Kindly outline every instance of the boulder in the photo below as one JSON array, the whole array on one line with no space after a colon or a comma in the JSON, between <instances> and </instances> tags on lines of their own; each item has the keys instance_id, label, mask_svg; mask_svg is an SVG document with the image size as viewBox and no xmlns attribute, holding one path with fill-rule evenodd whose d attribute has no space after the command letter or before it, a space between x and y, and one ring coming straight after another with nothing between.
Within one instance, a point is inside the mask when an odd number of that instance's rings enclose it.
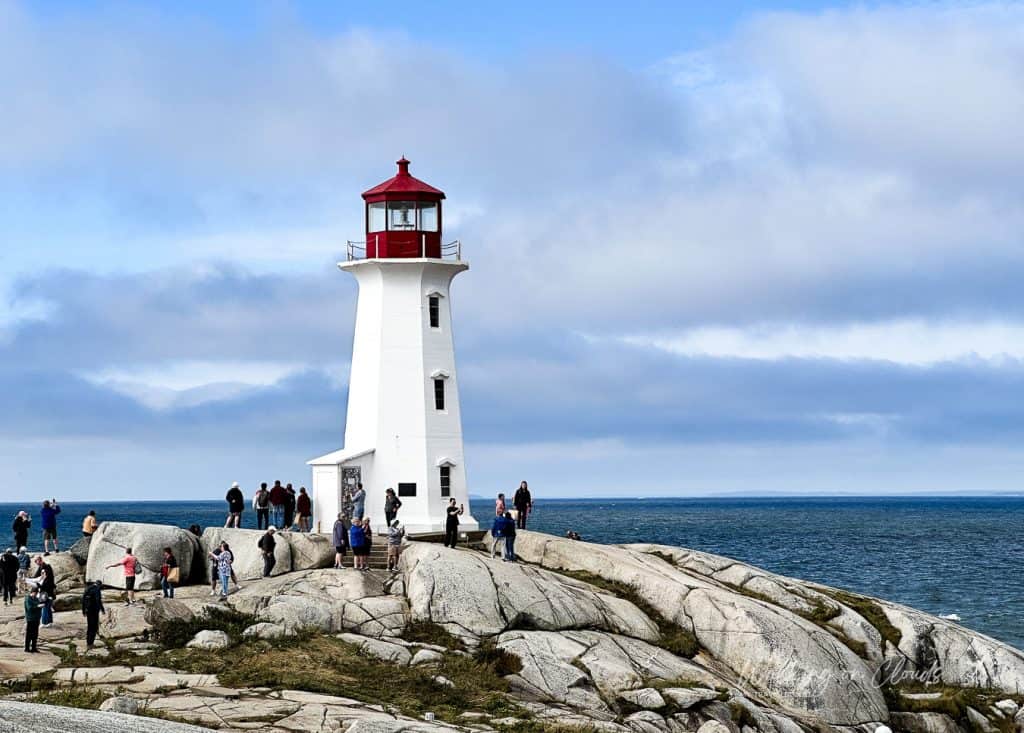
<instances>
[{"instance_id":1,"label":"boulder","mask_svg":"<svg viewBox=\"0 0 1024 733\"><path fill-rule=\"evenodd\" d=\"M716 690L703 687L693 687L689 688L668 688L661 690L661 694L679 709L685 710L701 703L710 701L716 699L720 693Z\"/></svg>"},{"instance_id":2,"label":"boulder","mask_svg":"<svg viewBox=\"0 0 1024 733\"><path fill-rule=\"evenodd\" d=\"M107 699L102 702L98 709L101 711L119 713L129 715L137 715L139 708L138 702L133 698L129 696L115 696Z\"/></svg>"},{"instance_id":3,"label":"boulder","mask_svg":"<svg viewBox=\"0 0 1024 733\"><path fill-rule=\"evenodd\" d=\"M225 648L230 645L230 639L226 632L218 630L202 630L195 635L186 645L186 647L208 650L216 650Z\"/></svg>"},{"instance_id":4,"label":"boulder","mask_svg":"<svg viewBox=\"0 0 1024 733\"><path fill-rule=\"evenodd\" d=\"M120 561L124 556L126 548L131 547L140 564L140 571L137 575L135 587L139 590L159 588L159 570L163 562L163 547L171 547L180 565L183 585L189 580L189 571L194 555L198 550L198 543L195 537L185 530L167 525L118 522L102 522L90 542L86 573L88 580L102 580L105 586L124 588L124 575L122 567L107 568L107 566Z\"/></svg>"},{"instance_id":5,"label":"boulder","mask_svg":"<svg viewBox=\"0 0 1024 733\"><path fill-rule=\"evenodd\" d=\"M291 549L291 563L293 571L332 568L334 564L335 550L331 542L331 538L326 535L322 534L291 532L280 532L280 536L286 539Z\"/></svg>"},{"instance_id":6,"label":"boulder","mask_svg":"<svg viewBox=\"0 0 1024 733\"><path fill-rule=\"evenodd\" d=\"M209 729L170 721L111 712L11 701L0 699L0 719L4 733L209 733Z\"/></svg>"},{"instance_id":7,"label":"boulder","mask_svg":"<svg viewBox=\"0 0 1024 733\"><path fill-rule=\"evenodd\" d=\"M74 557L68 552L58 552L43 558L53 569L58 594L68 593L74 589L83 587L85 578L82 567ZM39 568L33 560L30 570L30 577L36 577L39 572Z\"/></svg>"},{"instance_id":8,"label":"boulder","mask_svg":"<svg viewBox=\"0 0 1024 733\"><path fill-rule=\"evenodd\" d=\"M708 720L697 729L697 733L731 733L730 729L723 723L717 720Z\"/></svg>"},{"instance_id":9,"label":"boulder","mask_svg":"<svg viewBox=\"0 0 1024 733\"><path fill-rule=\"evenodd\" d=\"M234 558L233 567L236 577L240 580L253 580L263 578L263 555L257 544L264 532L260 530L210 527L203 532L200 541L204 557L222 542L227 542ZM281 533L277 533L274 553L276 563L271 575L277 576L290 572L292 568L290 544Z\"/></svg>"},{"instance_id":10,"label":"boulder","mask_svg":"<svg viewBox=\"0 0 1024 733\"><path fill-rule=\"evenodd\" d=\"M494 636L508 630L522 628L549 630L585 629L603 629L653 641L659 637L659 630L653 621L632 603L566 576L521 564L496 561L481 555L423 543L411 543L403 552L400 562L412 618L433 621L472 645L482 637Z\"/></svg>"},{"instance_id":11,"label":"boulder","mask_svg":"<svg viewBox=\"0 0 1024 733\"><path fill-rule=\"evenodd\" d=\"M404 666L409 664L412 658L411 652L405 644L364 637L350 633L342 633L338 638L357 647L364 654L385 661L393 662Z\"/></svg>"},{"instance_id":12,"label":"boulder","mask_svg":"<svg viewBox=\"0 0 1024 733\"><path fill-rule=\"evenodd\" d=\"M260 622L246 628L241 635L245 638L256 638L270 640L281 638L289 634L284 627L273 623Z\"/></svg>"},{"instance_id":13,"label":"boulder","mask_svg":"<svg viewBox=\"0 0 1024 733\"><path fill-rule=\"evenodd\" d=\"M649 710L657 710L665 707L665 700L657 689L647 687L634 690L630 690L620 691L618 698L636 707Z\"/></svg>"},{"instance_id":14,"label":"boulder","mask_svg":"<svg viewBox=\"0 0 1024 733\"><path fill-rule=\"evenodd\" d=\"M85 566L88 560L89 547L93 536L82 536L67 550L70 555L76 559L80 565Z\"/></svg>"},{"instance_id":15,"label":"boulder","mask_svg":"<svg viewBox=\"0 0 1024 733\"><path fill-rule=\"evenodd\" d=\"M921 713L895 712L891 714L891 723L896 729L910 733L961 733L961 729L953 719L944 714L931 712Z\"/></svg>"},{"instance_id":16,"label":"boulder","mask_svg":"<svg viewBox=\"0 0 1024 733\"><path fill-rule=\"evenodd\" d=\"M160 597L155 599L147 606L144 616L146 623L156 626L169 621L176 620L185 622L190 621L194 618L193 612L184 602L171 598Z\"/></svg>"},{"instance_id":17,"label":"boulder","mask_svg":"<svg viewBox=\"0 0 1024 733\"><path fill-rule=\"evenodd\" d=\"M429 649L419 649L413 656L410 662L410 666L417 666L435 664L440 663L444 659L443 654L437 651Z\"/></svg>"}]
</instances>

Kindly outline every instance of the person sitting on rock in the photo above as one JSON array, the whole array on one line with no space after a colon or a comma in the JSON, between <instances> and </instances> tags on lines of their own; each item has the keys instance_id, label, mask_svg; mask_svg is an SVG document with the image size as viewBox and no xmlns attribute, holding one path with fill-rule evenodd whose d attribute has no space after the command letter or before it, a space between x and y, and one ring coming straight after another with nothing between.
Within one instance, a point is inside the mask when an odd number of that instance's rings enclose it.
<instances>
[{"instance_id":1,"label":"person sitting on rock","mask_svg":"<svg viewBox=\"0 0 1024 733\"><path fill-rule=\"evenodd\" d=\"M276 547L275 532L275 527L271 526L267 530L260 538L257 543L263 558L263 577L270 577L272 571L276 563L275 551Z\"/></svg>"},{"instance_id":2,"label":"person sitting on rock","mask_svg":"<svg viewBox=\"0 0 1024 733\"><path fill-rule=\"evenodd\" d=\"M114 568L119 566L123 568L124 580L127 598L125 605L130 606L135 604L135 585L137 572L140 572L141 568L138 558L133 555L131 546L125 549L125 554L121 560L106 566L106 569Z\"/></svg>"},{"instance_id":3,"label":"person sitting on rock","mask_svg":"<svg viewBox=\"0 0 1024 733\"><path fill-rule=\"evenodd\" d=\"M342 569L344 566L343 562L348 548L350 523L347 516L343 513L339 513L333 527L332 539L336 551L334 569Z\"/></svg>"},{"instance_id":4,"label":"person sitting on rock","mask_svg":"<svg viewBox=\"0 0 1024 733\"><path fill-rule=\"evenodd\" d=\"M102 597L102 581L97 580L87 584L82 597L81 605L83 614L87 619L86 638L87 650L93 649L99 626L99 615L106 612Z\"/></svg>"},{"instance_id":5,"label":"person sitting on rock","mask_svg":"<svg viewBox=\"0 0 1024 733\"><path fill-rule=\"evenodd\" d=\"M400 526L399 520L395 519L388 528L388 534L387 543L388 547L387 562L387 567L388 571L396 571L402 548L402 544L405 536L405 529Z\"/></svg>"}]
</instances>

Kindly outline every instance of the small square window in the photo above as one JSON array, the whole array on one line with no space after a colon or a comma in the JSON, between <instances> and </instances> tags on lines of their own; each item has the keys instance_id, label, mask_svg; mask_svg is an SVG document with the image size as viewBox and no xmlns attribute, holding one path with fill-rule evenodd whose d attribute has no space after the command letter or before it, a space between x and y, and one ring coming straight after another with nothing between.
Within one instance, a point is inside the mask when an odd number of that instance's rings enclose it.
<instances>
[{"instance_id":1,"label":"small square window","mask_svg":"<svg viewBox=\"0 0 1024 733\"><path fill-rule=\"evenodd\" d=\"M437 379L434 379L434 385L435 407L438 410L445 410L445 380L440 378Z\"/></svg>"},{"instance_id":2,"label":"small square window","mask_svg":"<svg viewBox=\"0 0 1024 733\"><path fill-rule=\"evenodd\" d=\"M430 327L433 328L439 328L440 322L440 316L439 312L440 308L440 299L437 295L428 297L428 304Z\"/></svg>"},{"instance_id":3,"label":"small square window","mask_svg":"<svg viewBox=\"0 0 1024 733\"><path fill-rule=\"evenodd\" d=\"M398 483L398 496L403 497L416 497L416 483Z\"/></svg>"},{"instance_id":4,"label":"small square window","mask_svg":"<svg viewBox=\"0 0 1024 733\"><path fill-rule=\"evenodd\" d=\"M451 485L450 466L440 466L440 477L441 497L449 497L451 493Z\"/></svg>"}]
</instances>

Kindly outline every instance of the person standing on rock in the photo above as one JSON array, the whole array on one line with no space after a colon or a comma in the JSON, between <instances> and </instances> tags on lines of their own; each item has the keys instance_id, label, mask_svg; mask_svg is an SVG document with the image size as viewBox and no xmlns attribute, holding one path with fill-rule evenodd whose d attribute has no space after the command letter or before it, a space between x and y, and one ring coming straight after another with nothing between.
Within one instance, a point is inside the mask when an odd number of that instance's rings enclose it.
<instances>
[{"instance_id":1,"label":"person standing on rock","mask_svg":"<svg viewBox=\"0 0 1024 733\"><path fill-rule=\"evenodd\" d=\"M517 511L516 524L518 529L526 529L527 516L532 510L532 497L528 488L527 481L522 481L513 498L513 505Z\"/></svg>"},{"instance_id":2,"label":"person standing on rock","mask_svg":"<svg viewBox=\"0 0 1024 733\"><path fill-rule=\"evenodd\" d=\"M254 496L253 501L253 508L256 513L257 519L257 529L265 529L269 527L270 499L270 493L264 481Z\"/></svg>"},{"instance_id":3,"label":"person standing on rock","mask_svg":"<svg viewBox=\"0 0 1024 733\"><path fill-rule=\"evenodd\" d=\"M495 503L495 517L504 517L507 508L506 503L505 494L500 492L497 496Z\"/></svg>"},{"instance_id":4,"label":"person standing on rock","mask_svg":"<svg viewBox=\"0 0 1024 733\"><path fill-rule=\"evenodd\" d=\"M56 585L54 572L52 566L44 561L43 556L36 556L35 561L38 569L37 573L39 594L38 599L41 605L41 620L43 626L48 626L53 623L52 607L56 594Z\"/></svg>"},{"instance_id":5,"label":"person standing on rock","mask_svg":"<svg viewBox=\"0 0 1024 733\"><path fill-rule=\"evenodd\" d=\"M492 527L490 531L492 542L490 552L490 557L493 558L499 554L504 541L505 521L503 515L496 515L492 523Z\"/></svg>"},{"instance_id":6,"label":"person standing on rock","mask_svg":"<svg viewBox=\"0 0 1024 733\"><path fill-rule=\"evenodd\" d=\"M352 492L351 499L353 507L352 516L355 520L360 521L364 518L366 494L362 483L358 483L354 492Z\"/></svg>"},{"instance_id":7,"label":"person standing on rock","mask_svg":"<svg viewBox=\"0 0 1024 733\"><path fill-rule=\"evenodd\" d=\"M445 541L444 542L445 547L455 548L457 543L459 523L459 518L464 512L464 505L456 506L456 498L451 498L446 509Z\"/></svg>"},{"instance_id":8,"label":"person standing on rock","mask_svg":"<svg viewBox=\"0 0 1024 733\"><path fill-rule=\"evenodd\" d=\"M132 553L132 548L128 546L125 550L125 554L121 561L106 566L106 570L121 566L123 568L125 588L127 593L127 599L125 605L130 606L135 604L135 589L136 575L141 569L139 561Z\"/></svg>"},{"instance_id":9,"label":"person standing on rock","mask_svg":"<svg viewBox=\"0 0 1024 733\"><path fill-rule=\"evenodd\" d=\"M273 526L278 527L283 527L285 498L287 493L285 489L281 484L280 480L276 480L270 492L269 498L271 507L272 521Z\"/></svg>"},{"instance_id":10,"label":"person standing on rock","mask_svg":"<svg viewBox=\"0 0 1024 733\"><path fill-rule=\"evenodd\" d=\"M40 512L42 527L44 556L49 554L49 543L52 539L54 552L59 552L57 530L57 516L62 511L55 499L44 501Z\"/></svg>"},{"instance_id":11,"label":"person standing on rock","mask_svg":"<svg viewBox=\"0 0 1024 733\"><path fill-rule=\"evenodd\" d=\"M271 525L258 541L257 544L262 554L263 560L263 577L270 577L272 571L276 563L275 551L276 547L275 532L275 528Z\"/></svg>"},{"instance_id":12,"label":"person standing on rock","mask_svg":"<svg viewBox=\"0 0 1024 733\"><path fill-rule=\"evenodd\" d=\"M311 521L312 509L310 497L304 486L300 488L296 501L296 508L298 516L298 528L299 532L311 532Z\"/></svg>"},{"instance_id":13,"label":"person standing on rock","mask_svg":"<svg viewBox=\"0 0 1024 733\"><path fill-rule=\"evenodd\" d=\"M229 511L225 526L227 528L240 528L242 515L245 503L244 495L239 486L238 482L233 482L225 497L228 504Z\"/></svg>"},{"instance_id":14,"label":"person standing on rock","mask_svg":"<svg viewBox=\"0 0 1024 733\"><path fill-rule=\"evenodd\" d=\"M83 614L86 618L87 623L86 634L87 651L93 649L95 641L99 628L99 617L101 613L105 614L106 610L103 604L102 593L102 581L97 580L87 584L82 597L81 605Z\"/></svg>"},{"instance_id":15,"label":"person standing on rock","mask_svg":"<svg viewBox=\"0 0 1024 733\"><path fill-rule=\"evenodd\" d=\"M90 510L83 520L82 527L82 531L83 537L90 537L94 534L98 527L95 510Z\"/></svg>"},{"instance_id":16,"label":"person standing on rock","mask_svg":"<svg viewBox=\"0 0 1024 733\"><path fill-rule=\"evenodd\" d=\"M282 529L291 530L294 523L296 504L296 494L291 483L288 483L285 488L284 517L284 524Z\"/></svg>"},{"instance_id":17,"label":"person standing on rock","mask_svg":"<svg viewBox=\"0 0 1024 733\"><path fill-rule=\"evenodd\" d=\"M165 598L174 598L175 586L180 581L180 573L179 564L170 547L165 547L163 550L163 562L160 569L161 583L161 589Z\"/></svg>"},{"instance_id":18,"label":"person standing on rock","mask_svg":"<svg viewBox=\"0 0 1024 733\"><path fill-rule=\"evenodd\" d=\"M3 594L4 605L9 605L13 603L16 596L19 573L19 563L17 557L12 553L12 548L6 548L2 556L0 556L0 578L2 578Z\"/></svg>"},{"instance_id":19,"label":"person standing on rock","mask_svg":"<svg viewBox=\"0 0 1024 733\"><path fill-rule=\"evenodd\" d=\"M209 557L216 560L219 579L221 586L221 596L222 600L227 600L229 589L229 582L233 575L233 555L227 542L222 542L219 547L220 553L209 552Z\"/></svg>"},{"instance_id":20,"label":"person standing on rock","mask_svg":"<svg viewBox=\"0 0 1024 733\"><path fill-rule=\"evenodd\" d=\"M388 488L386 491L384 508L386 521L387 526L390 528L395 520L398 512L402 505L393 488Z\"/></svg>"},{"instance_id":21,"label":"person standing on rock","mask_svg":"<svg viewBox=\"0 0 1024 733\"><path fill-rule=\"evenodd\" d=\"M39 593L38 588L33 588L26 597L24 603L25 621L26 625L25 638L25 652L30 653L37 653L38 635L42 614L42 606L39 600Z\"/></svg>"},{"instance_id":22,"label":"person standing on rock","mask_svg":"<svg viewBox=\"0 0 1024 733\"><path fill-rule=\"evenodd\" d=\"M388 530L387 545L387 568L389 572L396 570L402 549L402 545L405 535L405 530L400 525L399 521L395 518L389 526Z\"/></svg>"},{"instance_id":23,"label":"person standing on rock","mask_svg":"<svg viewBox=\"0 0 1024 733\"><path fill-rule=\"evenodd\" d=\"M339 513L337 518L333 526L332 539L336 552L334 566L335 570L344 568L344 560L348 546L350 524L345 514Z\"/></svg>"},{"instance_id":24,"label":"person standing on rock","mask_svg":"<svg viewBox=\"0 0 1024 733\"><path fill-rule=\"evenodd\" d=\"M517 530L515 521L510 512L506 512L504 519L504 531L505 551L504 560L507 562L515 562L516 558L514 548L515 539Z\"/></svg>"},{"instance_id":25,"label":"person standing on rock","mask_svg":"<svg viewBox=\"0 0 1024 733\"><path fill-rule=\"evenodd\" d=\"M14 545L17 547L27 547L28 543L29 531L31 527L31 519L27 512L23 511L19 511L12 524L12 529L14 536Z\"/></svg>"},{"instance_id":26,"label":"person standing on rock","mask_svg":"<svg viewBox=\"0 0 1024 733\"><path fill-rule=\"evenodd\" d=\"M27 589L27 578L31 563L31 559L25 546L21 546L16 557L18 562L18 589L24 593Z\"/></svg>"},{"instance_id":27,"label":"person standing on rock","mask_svg":"<svg viewBox=\"0 0 1024 733\"><path fill-rule=\"evenodd\" d=\"M353 522L349 531L349 538L354 560L353 568L357 570L365 570L366 559L369 553L366 544L366 540L363 528L360 521Z\"/></svg>"}]
</instances>

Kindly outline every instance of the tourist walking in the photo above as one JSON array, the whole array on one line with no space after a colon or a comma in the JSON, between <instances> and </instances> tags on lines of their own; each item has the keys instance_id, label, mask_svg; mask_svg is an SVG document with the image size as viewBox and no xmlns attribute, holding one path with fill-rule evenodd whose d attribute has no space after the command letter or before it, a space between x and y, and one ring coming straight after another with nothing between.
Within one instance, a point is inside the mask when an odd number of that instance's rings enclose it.
<instances>
[{"instance_id":1,"label":"tourist walking","mask_svg":"<svg viewBox=\"0 0 1024 733\"><path fill-rule=\"evenodd\" d=\"M225 526L227 528L240 528L242 515L245 503L244 495L237 482L233 482L225 497L228 504L228 514Z\"/></svg>"},{"instance_id":2,"label":"tourist walking","mask_svg":"<svg viewBox=\"0 0 1024 733\"><path fill-rule=\"evenodd\" d=\"M455 548L457 543L459 523L459 518L464 512L464 505L456 506L456 498L451 498L446 509L445 537L444 544L447 547Z\"/></svg>"},{"instance_id":3,"label":"tourist walking","mask_svg":"<svg viewBox=\"0 0 1024 733\"><path fill-rule=\"evenodd\" d=\"M278 479L271 488L269 497L271 508L272 525L276 527L283 527L285 497L287 492Z\"/></svg>"},{"instance_id":4,"label":"tourist walking","mask_svg":"<svg viewBox=\"0 0 1024 733\"><path fill-rule=\"evenodd\" d=\"M56 585L54 572L52 566L44 560L42 556L38 556L34 559L38 568L37 572L39 595L38 599L42 607L41 620L43 626L49 626L53 621L53 604L56 594Z\"/></svg>"},{"instance_id":5,"label":"tourist walking","mask_svg":"<svg viewBox=\"0 0 1024 733\"><path fill-rule=\"evenodd\" d=\"M218 575L221 586L221 599L226 601L229 591L229 582L233 576L233 555L227 542L221 542L220 547L220 551L216 556L213 552L209 552L209 556L216 559Z\"/></svg>"},{"instance_id":6,"label":"tourist walking","mask_svg":"<svg viewBox=\"0 0 1024 733\"><path fill-rule=\"evenodd\" d=\"M516 524L510 512L506 512L504 520L504 529L503 533L505 545L505 553L504 560L507 562L515 562L515 558L514 545L517 531Z\"/></svg>"},{"instance_id":7,"label":"tourist walking","mask_svg":"<svg viewBox=\"0 0 1024 733\"><path fill-rule=\"evenodd\" d=\"M345 514L339 513L333 527L332 540L336 551L334 569L340 569L344 567L344 560L349 542L349 536L350 522Z\"/></svg>"},{"instance_id":8,"label":"tourist walking","mask_svg":"<svg viewBox=\"0 0 1024 733\"><path fill-rule=\"evenodd\" d=\"M40 513L42 528L44 556L49 554L49 542L52 541L54 552L59 552L57 530L57 515L61 514L61 509L54 498L51 500L44 500Z\"/></svg>"},{"instance_id":9,"label":"tourist walking","mask_svg":"<svg viewBox=\"0 0 1024 733\"><path fill-rule=\"evenodd\" d=\"M165 547L163 550L163 561L160 570L162 594L166 598L174 598L175 591L175 587L180 581L180 571L179 564L170 547Z\"/></svg>"},{"instance_id":10,"label":"tourist walking","mask_svg":"<svg viewBox=\"0 0 1024 733\"><path fill-rule=\"evenodd\" d=\"M384 507L386 522L389 529L396 518L398 511L401 507L402 503L397 496L393 488L387 488L385 496L385 503Z\"/></svg>"},{"instance_id":11,"label":"tourist walking","mask_svg":"<svg viewBox=\"0 0 1024 733\"><path fill-rule=\"evenodd\" d=\"M4 605L9 605L13 603L16 596L19 576L19 563L11 548L7 547L0 558L0 580L2 580L3 596Z\"/></svg>"},{"instance_id":12,"label":"tourist walking","mask_svg":"<svg viewBox=\"0 0 1024 733\"><path fill-rule=\"evenodd\" d=\"M352 493L351 498L353 509L351 517L360 522L364 517L366 494L362 483L358 483L355 490Z\"/></svg>"},{"instance_id":13,"label":"tourist walking","mask_svg":"<svg viewBox=\"0 0 1024 733\"><path fill-rule=\"evenodd\" d=\"M276 547L275 532L275 528L271 525L260 538L257 543L263 558L263 577L270 577L272 571L276 563L275 551Z\"/></svg>"},{"instance_id":14,"label":"tourist walking","mask_svg":"<svg viewBox=\"0 0 1024 733\"><path fill-rule=\"evenodd\" d=\"M312 507L310 497L304 486L300 488L296 501L296 508L298 516L298 528L299 532L311 532L311 526Z\"/></svg>"},{"instance_id":15,"label":"tourist walking","mask_svg":"<svg viewBox=\"0 0 1024 733\"><path fill-rule=\"evenodd\" d=\"M23 511L19 511L12 524L12 529L14 537L14 546L19 547L27 547L28 543L29 533L31 526L31 519L27 512Z\"/></svg>"},{"instance_id":16,"label":"tourist walking","mask_svg":"<svg viewBox=\"0 0 1024 733\"><path fill-rule=\"evenodd\" d=\"M369 553L366 544L366 539L362 524L360 521L353 522L349 531L349 541L353 555L353 568L357 570L365 570L366 559Z\"/></svg>"},{"instance_id":17,"label":"tourist walking","mask_svg":"<svg viewBox=\"0 0 1024 733\"><path fill-rule=\"evenodd\" d=\"M42 614L42 605L39 600L39 592L38 588L32 588L26 597L24 603L24 612L26 628L25 633L25 652L32 653L37 653L38 635Z\"/></svg>"},{"instance_id":18,"label":"tourist walking","mask_svg":"<svg viewBox=\"0 0 1024 733\"><path fill-rule=\"evenodd\" d=\"M285 486L284 511L284 523L281 529L291 530L294 523L296 504L296 494L290 482Z\"/></svg>"},{"instance_id":19,"label":"tourist walking","mask_svg":"<svg viewBox=\"0 0 1024 733\"><path fill-rule=\"evenodd\" d=\"M125 605L130 606L135 604L135 590L136 574L141 571L141 566L136 556L133 555L131 546L125 549L125 554L120 561L106 566L106 569L115 568L119 566L123 568L124 580L127 598Z\"/></svg>"},{"instance_id":20,"label":"tourist walking","mask_svg":"<svg viewBox=\"0 0 1024 733\"><path fill-rule=\"evenodd\" d=\"M16 556L18 563L18 590L25 593L27 589L27 582L28 572L30 568L31 560L26 547L21 545Z\"/></svg>"},{"instance_id":21,"label":"tourist walking","mask_svg":"<svg viewBox=\"0 0 1024 733\"><path fill-rule=\"evenodd\" d=\"M87 584L82 596L81 607L87 622L86 633L87 650L93 649L95 641L99 628L99 616L106 613L102 598L102 581L97 580Z\"/></svg>"},{"instance_id":22,"label":"tourist walking","mask_svg":"<svg viewBox=\"0 0 1024 733\"><path fill-rule=\"evenodd\" d=\"M399 522L396 518L389 526L387 540L387 567L388 571L396 571L402 548L402 544L405 536L405 529L401 527Z\"/></svg>"},{"instance_id":23,"label":"tourist walking","mask_svg":"<svg viewBox=\"0 0 1024 733\"><path fill-rule=\"evenodd\" d=\"M506 505L505 494L503 493L499 493L495 501L495 517L504 517L507 509Z\"/></svg>"},{"instance_id":24,"label":"tourist walking","mask_svg":"<svg viewBox=\"0 0 1024 733\"><path fill-rule=\"evenodd\" d=\"M269 525L270 501L270 493L264 481L254 496L252 505L257 517L257 529L266 529Z\"/></svg>"},{"instance_id":25,"label":"tourist walking","mask_svg":"<svg viewBox=\"0 0 1024 733\"><path fill-rule=\"evenodd\" d=\"M82 527L82 533L83 537L91 537L96 531L98 527L98 523L95 510L90 510L83 520Z\"/></svg>"},{"instance_id":26,"label":"tourist walking","mask_svg":"<svg viewBox=\"0 0 1024 733\"><path fill-rule=\"evenodd\" d=\"M527 518L533 507L532 498L526 480L522 481L513 498L513 505L517 512L516 519L516 525L518 529L526 529Z\"/></svg>"}]
</instances>

